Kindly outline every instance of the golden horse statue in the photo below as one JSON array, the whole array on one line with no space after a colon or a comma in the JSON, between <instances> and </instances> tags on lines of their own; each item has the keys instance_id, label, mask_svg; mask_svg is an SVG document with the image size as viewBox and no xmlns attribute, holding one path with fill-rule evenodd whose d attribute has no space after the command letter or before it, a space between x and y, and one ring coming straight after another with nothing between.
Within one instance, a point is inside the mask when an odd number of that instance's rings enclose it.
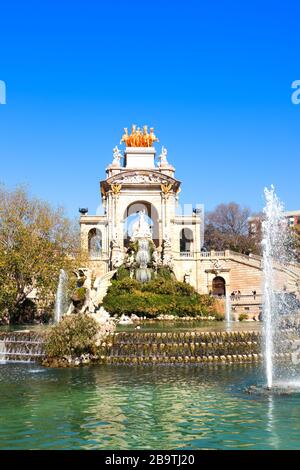
<instances>
[{"instance_id":1,"label":"golden horse statue","mask_svg":"<svg viewBox=\"0 0 300 470\"><path fill-rule=\"evenodd\" d=\"M148 126L143 126L143 131L141 131L141 128L136 126L137 125L132 125L131 134L128 133L128 128L124 128L124 133L121 139L120 144L125 143L126 147L152 147L154 142L160 142L154 133L154 128L150 128L150 134L148 131Z\"/></svg>"}]
</instances>

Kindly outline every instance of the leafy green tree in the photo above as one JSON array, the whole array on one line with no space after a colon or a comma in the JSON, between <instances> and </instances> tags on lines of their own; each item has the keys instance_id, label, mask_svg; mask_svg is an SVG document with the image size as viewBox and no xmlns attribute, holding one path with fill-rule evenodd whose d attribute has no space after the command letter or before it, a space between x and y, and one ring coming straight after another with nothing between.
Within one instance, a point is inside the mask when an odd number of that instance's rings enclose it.
<instances>
[{"instance_id":1,"label":"leafy green tree","mask_svg":"<svg viewBox=\"0 0 300 470\"><path fill-rule=\"evenodd\" d=\"M33 294L38 297L38 304L40 309L49 309L53 303L58 281L59 273L62 268L71 273L81 260L79 244L80 237L74 223L65 216L63 209L53 209L49 204L30 196L26 189L20 188L10 191L1 185L0 190L0 319L12 322L18 321L22 310L22 306L28 297Z\"/></svg>"}]
</instances>

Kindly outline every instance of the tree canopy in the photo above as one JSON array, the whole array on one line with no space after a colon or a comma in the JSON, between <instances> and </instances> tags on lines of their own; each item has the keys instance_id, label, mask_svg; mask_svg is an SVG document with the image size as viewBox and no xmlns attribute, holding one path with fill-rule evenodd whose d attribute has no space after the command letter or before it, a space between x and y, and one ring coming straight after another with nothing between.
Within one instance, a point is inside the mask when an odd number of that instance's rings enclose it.
<instances>
[{"instance_id":1,"label":"tree canopy","mask_svg":"<svg viewBox=\"0 0 300 470\"><path fill-rule=\"evenodd\" d=\"M80 240L78 231L74 223L67 218L62 208L54 209L47 203L31 196L25 188L18 188L10 191L1 185L0 190L0 319L12 322L17 321L25 301L30 295L35 294L39 300L39 307L49 308L53 302L58 280L60 268L70 272L75 268L81 257L79 244Z\"/></svg>"},{"instance_id":2,"label":"tree canopy","mask_svg":"<svg viewBox=\"0 0 300 470\"><path fill-rule=\"evenodd\" d=\"M249 218L251 214L250 209L241 207L240 205L234 202L227 204L221 204L216 207L215 210L207 214L205 228L205 247L209 250L213 250L222 251L228 249L247 254L251 252L256 253L260 252L259 240L254 236L249 233Z\"/></svg>"}]
</instances>

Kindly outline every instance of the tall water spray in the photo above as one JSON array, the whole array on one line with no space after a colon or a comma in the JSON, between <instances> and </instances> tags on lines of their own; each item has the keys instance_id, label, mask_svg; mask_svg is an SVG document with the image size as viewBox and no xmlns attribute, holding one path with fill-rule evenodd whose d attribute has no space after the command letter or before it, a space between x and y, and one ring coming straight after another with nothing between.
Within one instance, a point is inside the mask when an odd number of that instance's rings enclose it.
<instances>
[{"instance_id":1,"label":"tall water spray","mask_svg":"<svg viewBox=\"0 0 300 470\"><path fill-rule=\"evenodd\" d=\"M232 305L231 302L231 297L229 293L227 291L226 295L225 304L225 321L228 323L232 322L231 321Z\"/></svg>"},{"instance_id":2,"label":"tall water spray","mask_svg":"<svg viewBox=\"0 0 300 470\"><path fill-rule=\"evenodd\" d=\"M263 251L263 296L264 300L263 311L263 322L265 368L266 374L267 386L270 390L274 384L275 375L274 357L281 343L282 337L280 326L281 317L282 313L280 307L280 295L282 295L282 287L278 285L278 277L276 267L285 265L290 261L289 238L289 233L286 219L284 215L284 206L277 196L273 185L270 189L265 188L265 193L266 205L264 209L264 220L262 226L262 231L263 239L262 243Z\"/></svg>"},{"instance_id":3,"label":"tall water spray","mask_svg":"<svg viewBox=\"0 0 300 470\"><path fill-rule=\"evenodd\" d=\"M67 298L66 291L67 287L68 277L67 273L62 269L60 271L58 286L56 294L55 303L54 318L54 322L57 323L61 320L63 314L65 313L66 309Z\"/></svg>"}]
</instances>

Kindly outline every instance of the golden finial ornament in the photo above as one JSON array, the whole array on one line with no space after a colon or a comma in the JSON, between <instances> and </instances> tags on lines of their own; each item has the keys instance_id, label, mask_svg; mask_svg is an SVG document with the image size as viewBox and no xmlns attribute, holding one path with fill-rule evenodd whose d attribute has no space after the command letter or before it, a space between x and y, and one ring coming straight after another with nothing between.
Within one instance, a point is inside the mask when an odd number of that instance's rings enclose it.
<instances>
[{"instance_id":1,"label":"golden finial ornament","mask_svg":"<svg viewBox=\"0 0 300 470\"><path fill-rule=\"evenodd\" d=\"M148 132L148 126L143 126L143 132L140 127L137 127L136 125L132 125L131 134L128 133L128 128L124 128L124 133L120 142L120 144L125 143L126 147L152 147L154 142L160 142L154 133L154 128L150 128L150 132Z\"/></svg>"},{"instance_id":2,"label":"golden finial ornament","mask_svg":"<svg viewBox=\"0 0 300 470\"><path fill-rule=\"evenodd\" d=\"M163 194L165 195L169 195L171 192L173 185L172 183L168 184L161 184L161 189Z\"/></svg>"},{"instance_id":3,"label":"golden finial ornament","mask_svg":"<svg viewBox=\"0 0 300 470\"><path fill-rule=\"evenodd\" d=\"M112 183L111 188L113 195L118 195L120 193L122 186L121 184L113 184Z\"/></svg>"}]
</instances>

